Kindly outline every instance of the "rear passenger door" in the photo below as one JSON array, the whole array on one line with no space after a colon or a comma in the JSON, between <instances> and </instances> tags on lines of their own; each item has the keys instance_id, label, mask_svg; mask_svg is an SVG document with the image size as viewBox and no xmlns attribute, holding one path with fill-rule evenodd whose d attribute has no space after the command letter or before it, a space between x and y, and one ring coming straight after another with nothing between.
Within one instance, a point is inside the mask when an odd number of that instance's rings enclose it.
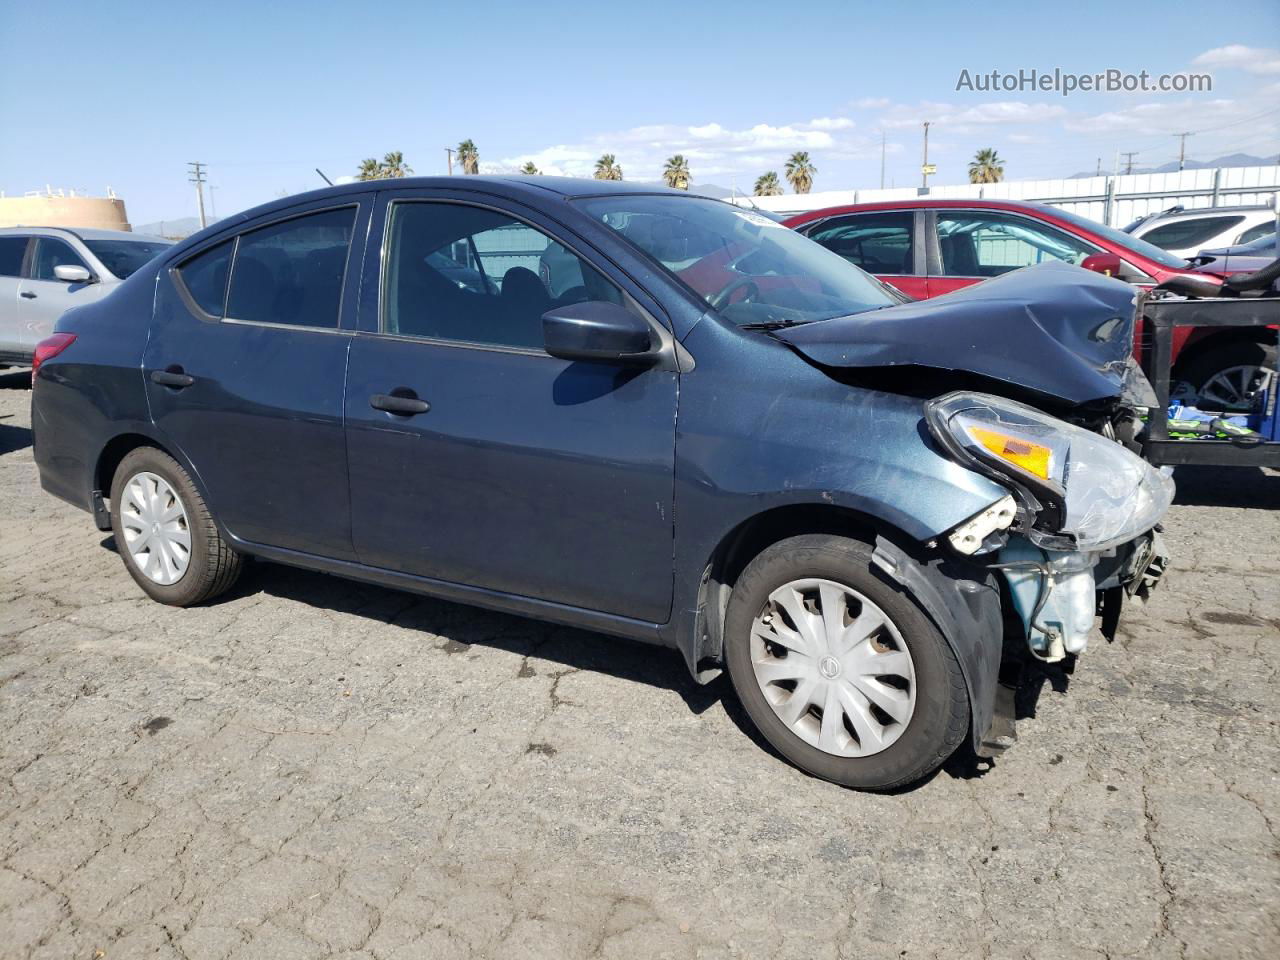
<instances>
[{"instance_id":1,"label":"rear passenger door","mask_svg":"<svg viewBox=\"0 0 1280 960\"><path fill-rule=\"evenodd\" d=\"M0 239L0 359L18 360L28 355L24 349L19 318L19 293L24 262L28 244L27 236L3 235Z\"/></svg>"},{"instance_id":2,"label":"rear passenger door","mask_svg":"<svg viewBox=\"0 0 1280 960\"><path fill-rule=\"evenodd\" d=\"M820 222L806 231L807 236L864 270L914 298L921 299L928 296L926 270L923 245L917 242L923 221L923 211L878 211L837 216Z\"/></svg>"},{"instance_id":3,"label":"rear passenger door","mask_svg":"<svg viewBox=\"0 0 1280 960\"><path fill-rule=\"evenodd\" d=\"M205 488L212 512L234 537L255 543L341 559L352 557L343 414L344 375L356 307L356 281L372 200L369 194L337 197L266 217L233 235L216 238L161 273L154 322L143 362L154 424L187 459Z\"/></svg>"}]
</instances>

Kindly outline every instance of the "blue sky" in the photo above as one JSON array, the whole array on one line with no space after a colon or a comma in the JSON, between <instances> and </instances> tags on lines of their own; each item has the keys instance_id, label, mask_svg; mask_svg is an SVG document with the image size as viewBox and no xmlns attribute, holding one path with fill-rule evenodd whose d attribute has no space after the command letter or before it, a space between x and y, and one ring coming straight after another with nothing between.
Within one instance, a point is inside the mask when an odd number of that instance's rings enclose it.
<instances>
[{"instance_id":1,"label":"blue sky","mask_svg":"<svg viewBox=\"0 0 1280 960\"><path fill-rule=\"evenodd\" d=\"M602 152L616 153L628 179L657 179L663 157L679 151L690 157L694 181L746 189L765 169L779 171L792 150L807 149L818 169L816 190L879 186L881 132L887 139L887 183L918 183L921 121L931 119L930 160L939 165L935 184L960 182L975 149L994 146L1005 160L1007 179L1048 178L1114 164L1116 150L1139 151L1134 163L1155 165L1177 157L1176 131L1193 130L1187 155L1204 160L1232 150L1274 156L1280 144L1280 3L1236 0L1222 16L1165 3L985 3L979 16L970 4L916 2L698 3L429 2L326 6L313 2L93 3L0 0L0 109L8 120L0 145L0 189L12 195L50 185L102 194L109 184L124 199L135 224L195 214L186 161L206 161L219 215L320 184L314 166L334 177L351 174L362 158L400 149L417 174L445 173L445 146L472 137L486 172L512 169L529 158L546 172L583 173ZM1212 72L1214 90L1198 94L956 92L959 72L1056 68L1084 74L1105 69Z\"/></svg>"}]
</instances>

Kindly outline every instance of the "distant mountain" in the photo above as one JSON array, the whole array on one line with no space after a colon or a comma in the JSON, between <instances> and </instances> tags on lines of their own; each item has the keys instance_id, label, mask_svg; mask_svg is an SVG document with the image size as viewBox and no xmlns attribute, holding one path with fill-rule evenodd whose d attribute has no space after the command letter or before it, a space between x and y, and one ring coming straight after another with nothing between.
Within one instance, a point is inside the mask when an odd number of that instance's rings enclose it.
<instances>
[{"instance_id":1,"label":"distant mountain","mask_svg":"<svg viewBox=\"0 0 1280 960\"><path fill-rule=\"evenodd\" d=\"M132 225L135 233L178 239L184 238L200 230L199 218L195 217L183 217L170 220L166 220L140 225ZM213 224L216 220L209 219L208 223Z\"/></svg>"},{"instance_id":2,"label":"distant mountain","mask_svg":"<svg viewBox=\"0 0 1280 960\"><path fill-rule=\"evenodd\" d=\"M1186 160L1183 168L1189 170L1231 167L1262 166L1280 164L1280 155L1269 157L1259 157L1241 153L1233 153L1208 162ZM1178 171L1178 161L1172 161L1157 167L1134 167L1131 174L1169 173ZM1074 174L1069 179L1084 178L1098 176L1097 172L1083 172ZM1102 175L1110 175L1112 171L1104 170Z\"/></svg>"}]
</instances>

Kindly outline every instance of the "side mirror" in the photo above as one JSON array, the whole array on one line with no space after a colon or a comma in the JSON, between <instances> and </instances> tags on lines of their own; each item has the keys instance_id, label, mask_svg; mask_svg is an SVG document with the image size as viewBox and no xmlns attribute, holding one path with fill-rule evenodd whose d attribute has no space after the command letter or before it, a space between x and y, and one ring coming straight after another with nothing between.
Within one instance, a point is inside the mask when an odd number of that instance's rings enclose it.
<instances>
[{"instance_id":1,"label":"side mirror","mask_svg":"<svg viewBox=\"0 0 1280 960\"><path fill-rule=\"evenodd\" d=\"M89 270L82 266L67 264L54 266L55 277L59 280L70 283L82 283L92 281L92 275Z\"/></svg>"},{"instance_id":2,"label":"side mirror","mask_svg":"<svg viewBox=\"0 0 1280 960\"><path fill-rule=\"evenodd\" d=\"M1079 264L1082 268L1109 276L1120 278L1122 271L1123 261L1118 255L1109 253L1102 253L1088 256Z\"/></svg>"},{"instance_id":3,"label":"side mirror","mask_svg":"<svg viewBox=\"0 0 1280 960\"><path fill-rule=\"evenodd\" d=\"M594 362L637 364L651 364L657 357L652 330L646 321L620 305L605 301L587 301L554 308L542 316L545 348L550 355L561 359Z\"/></svg>"}]
</instances>

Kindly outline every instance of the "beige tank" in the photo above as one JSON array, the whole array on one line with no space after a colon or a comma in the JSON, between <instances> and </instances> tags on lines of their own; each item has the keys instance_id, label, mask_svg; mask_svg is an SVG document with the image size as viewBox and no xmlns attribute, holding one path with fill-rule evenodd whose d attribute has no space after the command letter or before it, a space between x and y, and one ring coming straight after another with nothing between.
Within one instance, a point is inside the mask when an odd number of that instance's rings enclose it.
<instances>
[{"instance_id":1,"label":"beige tank","mask_svg":"<svg viewBox=\"0 0 1280 960\"><path fill-rule=\"evenodd\" d=\"M0 196L0 227L35 226L105 229L131 231L123 200L117 197L61 196L55 193L14 197Z\"/></svg>"}]
</instances>

